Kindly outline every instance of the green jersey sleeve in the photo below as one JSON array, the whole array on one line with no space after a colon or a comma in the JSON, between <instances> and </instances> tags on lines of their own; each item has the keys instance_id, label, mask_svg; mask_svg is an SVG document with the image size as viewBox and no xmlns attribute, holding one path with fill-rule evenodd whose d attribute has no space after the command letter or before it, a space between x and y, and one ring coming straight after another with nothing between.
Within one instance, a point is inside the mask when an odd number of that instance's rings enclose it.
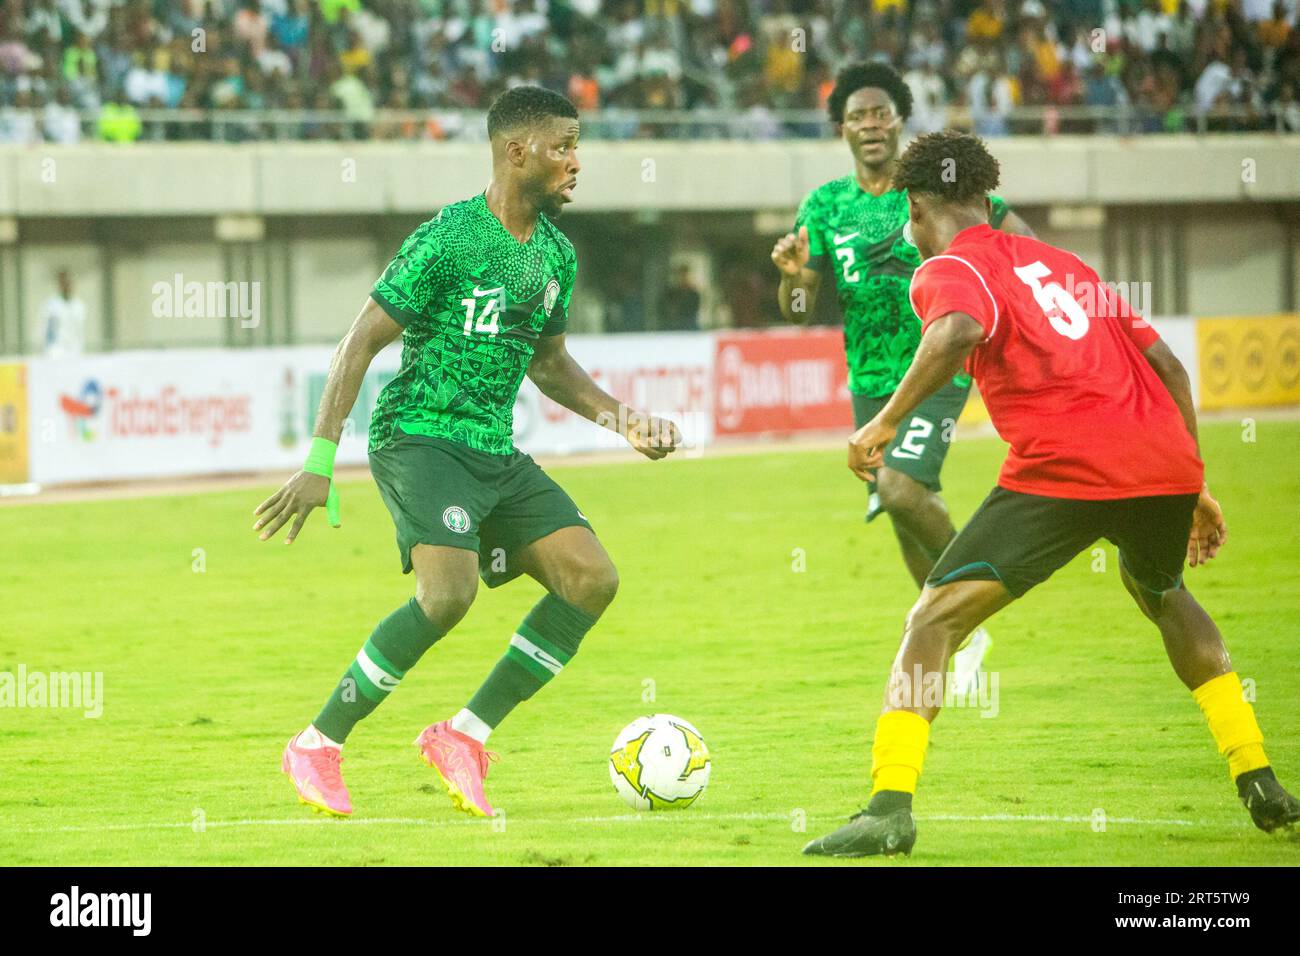
<instances>
[{"instance_id":1,"label":"green jersey sleeve","mask_svg":"<svg viewBox=\"0 0 1300 956\"><path fill-rule=\"evenodd\" d=\"M396 255L376 282L370 295L393 320L405 327L424 314L437 288L437 268L444 255L437 228L440 219L433 219L423 224L407 237Z\"/></svg>"},{"instance_id":2,"label":"green jersey sleeve","mask_svg":"<svg viewBox=\"0 0 1300 956\"><path fill-rule=\"evenodd\" d=\"M989 197L991 208L989 223L993 229L1000 229L1010 209L1008 203L1000 197L995 195L990 195Z\"/></svg>"},{"instance_id":3,"label":"green jersey sleeve","mask_svg":"<svg viewBox=\"0 0 1300 956\"><path fill-rule=\"evenodd\" d=\"M576 256L570 248L567 263L559 282L559 288L554 303L548 310L548 319L539 334L543 336L555 336L566 332L569 318L568 313L574 285L576 281L577 263Z\"/></svg>"},{"instance_id":4,"label":"green jersey sleeve","mask_svg":"<svg viewBox=\"0 0 1300 956\"><path fill-rule=\"evenodd\" d=\"M794 230L796 235L801 227L807 226L809 235L809 256L808 267L819 272L824 268L827 258L824 230L823 207L816 190L803 199L796 216Z\"/></svg>"}]
</instances>

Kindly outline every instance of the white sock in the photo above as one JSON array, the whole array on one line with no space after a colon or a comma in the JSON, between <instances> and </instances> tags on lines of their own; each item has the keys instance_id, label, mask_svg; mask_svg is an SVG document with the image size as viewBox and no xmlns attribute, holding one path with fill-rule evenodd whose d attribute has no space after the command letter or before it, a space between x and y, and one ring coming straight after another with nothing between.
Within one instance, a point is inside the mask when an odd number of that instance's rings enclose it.
<instances>
[{"instance_id":1,"label":"white sock","mask_svg":"<svg viewBox=\"0 0 1300 956\"><path fill-rule=\"evenodd\" d=\"M342 749L343 744L334 741L319 732L313 725L309 725L297 738L296 746L306 749L316 749L326 746Z\"/></svg>"},{"instance_id":2,"label":"white sock","mask_svg":"<svg viewBox=\"0 0 1300 956\"><path fill-rule=\"evenodd\" d=\"M488 725L468 709L464 708L450 720L451 729L470 737L482 744L486 743L492 731Z\"/></svg>"}]
</instances>

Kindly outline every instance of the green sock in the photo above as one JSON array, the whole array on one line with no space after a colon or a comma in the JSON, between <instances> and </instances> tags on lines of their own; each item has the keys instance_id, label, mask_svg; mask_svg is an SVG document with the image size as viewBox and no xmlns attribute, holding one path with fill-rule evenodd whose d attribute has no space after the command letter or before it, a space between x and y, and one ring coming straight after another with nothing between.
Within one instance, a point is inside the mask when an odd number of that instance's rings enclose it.
<instances>
[{"instance_id":1,"label":"green sock","mask_svg":"<svg viewBox=\"0 0 1300 956\"><path fill-rule=\"evenodd\" d=\"M339 743L344 741L357 722L370 714L396 687L406 673L434 643L444 635L428 621L416 599L412 599L378 624L333 692L313 724L319 732Z\"/></svg>"},{"instance_id":2,"label":"green sock","mask_svg":"<svg viewBox=\"0 0 1300 956\"><path fill-rule=\"evenodd\" d=\"M545 684L557 675L576 653L585 634L595 624L595 619L557 596L548 593L528 614L511 640L506 652L467 705L467 709L493 729L521 702L530 698Z\"/></svg>"}]
</instances>

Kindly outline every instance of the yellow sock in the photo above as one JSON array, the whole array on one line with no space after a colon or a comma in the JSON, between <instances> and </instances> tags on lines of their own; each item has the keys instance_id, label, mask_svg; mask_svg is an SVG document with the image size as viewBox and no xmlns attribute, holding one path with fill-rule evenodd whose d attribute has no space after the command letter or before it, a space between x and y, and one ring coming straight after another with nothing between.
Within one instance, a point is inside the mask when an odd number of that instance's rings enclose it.
<instances>
[{"instance_id":1,"label":"yellow sock","mask_svg":"<svg viewBox=\"0 0 1300 956\"><path fill-rule=\"evenodd\" d=\"M921 771L928 742L930 723L917 714L907 711L890 711L880 716L877 722L872 750L872 794L882 790L900 791L914 794Z\"/></svg>"},{"instance_id":2,"label":"yellow sock","mask_svg":"<svg viewBox=\"0 0 1300 956\"><path fill-rule=\"evenodd\" d=\"M1230 775L1234 778L1245 772L1268 766L1269 762L1262 745L1263 737L1250 704L1244 699L1242 685L1236 673L1230 672L1212 679L1193 690L1193 696L1206 718L1219 750L1228 759Z\"/></svg>"}]
</instances>

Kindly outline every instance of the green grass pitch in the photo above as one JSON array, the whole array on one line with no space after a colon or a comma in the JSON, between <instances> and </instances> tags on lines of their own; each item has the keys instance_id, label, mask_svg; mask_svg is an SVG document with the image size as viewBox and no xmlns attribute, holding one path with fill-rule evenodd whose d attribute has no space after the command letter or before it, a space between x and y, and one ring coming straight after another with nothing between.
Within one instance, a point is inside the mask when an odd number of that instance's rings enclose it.
<instances>
[{"instance_id":1,"label":"green grass pitch","mask_svg":"<svg viewBox=\"0 0 1300 956\"><path fill-rule=\"evenodd\" d=\"M997 716L951 708L938 718L916 804L920 839L907 861L807 861L797 852L807 839L837 825L865 801L871 731L912 591L886 523L862 524L865 495L836 450L773 449L768 454L553 468L594 524L621 571L622 591L569 670L505 722L491 743L503 756L488 778L488 795L504 812L504 824L458 815L411 744L420 729L462 707L541 590L530 580L481 594L465 622L430 653L346 746L344 770L358 812L350 821L323 820L299 806L278 765L284 741L309 721L376 621L412 594L412 580L400 575L391 522L370 482L343 487L344 528L333 532L318 513L293 547L256 541L250 513L264 490L0 509L0 671L102 671L105 709L97 720L67 709L0 709L0 864L288 865L669 864L884 866L954 865L1297 864L1300 840L1252 829L1194 702L1170 670L1157 635L1124 594L1113 546L1104 546L1105 570L1087 553L990 623L999 688ZM1231 539L1216 563L1189 573L1189 584L1224 630L1239 674L1253 682L1267 747L1284 783L1300 788L1300 604L1295 553L1300 423L1261 419L1253 443L1234 422L1203 429L1211 483L1225 507ZM699 726L713 754L712 785L692 808L680 813L634 814L615 797L605 766L610 741L632 717L658 711L679 714ZM949 506L964 521L994 482L1003 446L990 438L957 442L945 472Z\"/></svg>"}]
</instances>

